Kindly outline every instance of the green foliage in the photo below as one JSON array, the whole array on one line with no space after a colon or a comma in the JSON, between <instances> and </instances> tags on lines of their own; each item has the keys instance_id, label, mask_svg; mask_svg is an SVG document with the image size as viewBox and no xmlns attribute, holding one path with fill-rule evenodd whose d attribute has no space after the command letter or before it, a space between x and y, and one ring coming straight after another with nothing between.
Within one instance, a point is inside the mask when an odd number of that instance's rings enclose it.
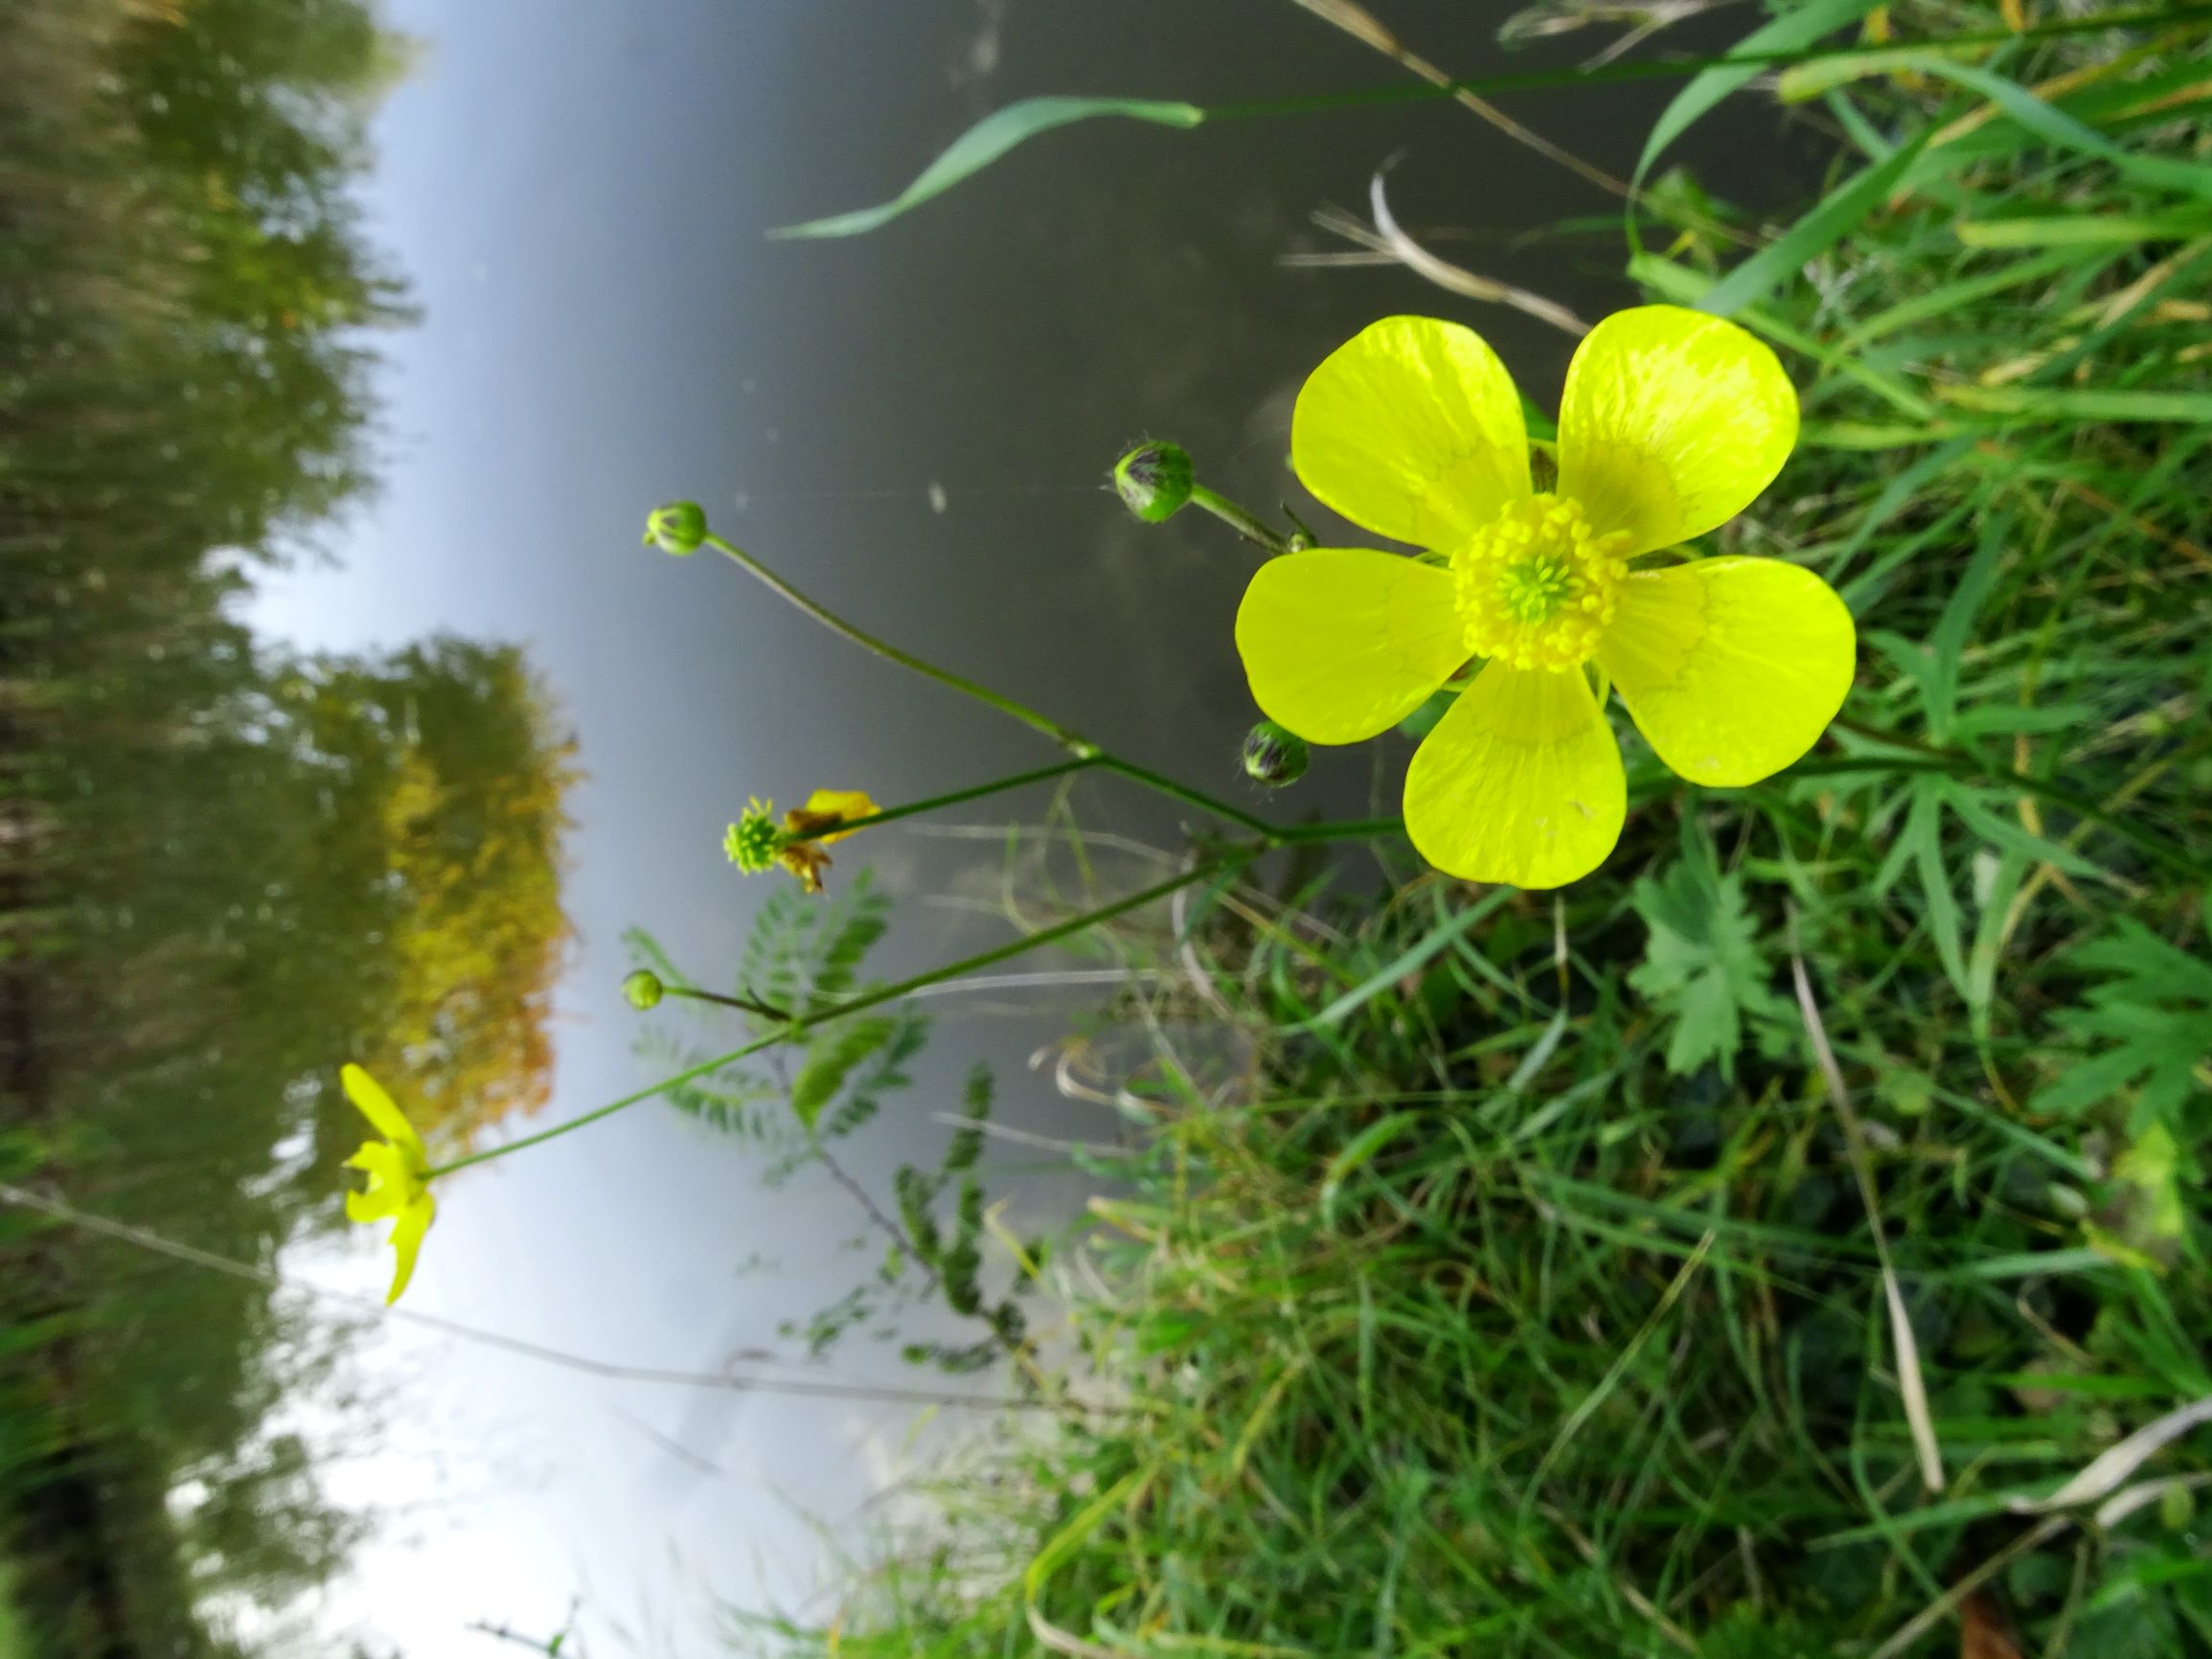
<instances>
[{"instance_id":1,"label":"green foliage","mask_svg":"<svg viewBox=\"0 0 2212 1659\"><path fill-rule=\"evenodd\" d=\"M818 1358L853 1332L936 1297L955 1314L981 1322L990 1334L978 1341L908 1344L906 1357L951 1374L973 1373L1021 1346L1027 1318L1010 1297L993 1301L983 1284L987 1193L978 1168L993 1092L990 1072L979 1065L965 1085L962 1125L934 1168L902 1165L894 1174L889 1214L862 1195L865 1217L884 1236L888 1250L877 1274L810 1318L786 1327ZM928 1023L916 1013L896 1012L832 1023L795 1045L723 1065L667 1091L669 1103L700 1123L741 1140L764 1156L764 1178L775 1186L812 1167L826 1170L851 1194L861 1189L837 1161L835 1147L874 1119L887 1094L913 1086L909 1067L926 1043ZM740 996L796 1011L818 1007L860 989L865 956L884 934L889 906L865 868L833 895L810 896L794 887L780 889L761 906L741 953L737 989ZM687 1013L723 1029L705 1045L663 1026L648 1027L638 1051L656 1070L688 1070L733 1046L732 1030L753 1034L771 1029L760 1014L678 997ZM641 928L626 934L634 960L675 988L694 986L663 947ZM946 1192L955 1194L950 1218L939 1215Z\"/></svg>"},{"instance_id":2,"label":"green foliage","mask_svg":"<svg viewBox=\"0 0 2212 1659\"><path fill-rule=\"evenodd\" d=\"M1627 982L1671 1019L1674 1031L1665 1055L1669 1070L1686 1075L1713 1062L1731 1079L1746 1023L1776 1022L1789 1012L1787 1005L1769 989L1771 967L1745 900L1741 876L1720 872L1713 850L1693 817L1685 816L1683 855L1661 877L1638 879L1630 900L1651 930L1643 963L1630 972Z\"/></svg>"},{"instance_id":3,"label":"green foliage","mask_svg":"<svg viewBox=\"0 0 2212 1659\"><path fill-rule=\"evenodd\" d=\"M2088 988L2083 1004L2060 1012L2057 1023L2087 1054L2038 1092L2032 1103L2041 1112L2080 1115L2133 1090L2130 1132L2138 1135L2156 1127L2183 1133L2194 1143L2208 1125L2204 1107L2212 1101L2212 962L2168 943L2132 918L2121 917L2110 935L2092 940L2070 953L2071 964L2083 971L2109 976Z\"/></svg>"},{"instance_id":4,"label":"green foliage","mask_svg":"<svg viewBox=\"0 0 2212 1659\"><path fill-rule=\"evenodd\" d=\"M1756 1656L1872 1652L1973 1575L2025 1652L2212 1654L2199 1505L2212 1452L2201 1430L2159 1450L2128 1515L2043 1530L2018 1511L2175 1407L2212 1394L2201 1160L2212 993L2199 918L2212 863L2212 691L2203 504L2212 494L2202 345L2212 277L2198 207L2207 104L2203 20L2176 14L2090 31L2046 7L2001 47L1945 42L1993 24L1994 9L1904 0L1881 9L1899 57L1861 53L1819 78L1834 183L1767 236L1686 185L1636 227L1670 247L1630 266L1656 298L1717 301L1776 348L1801 390L1805 442L1778 482L1711 550L1790 558L1825 575L1859 616L1866 648L1844 719L1813 757L1749 789L1693 791L1630 745L1630 828L1608 869L1555 897L1469 892L1397 864L1377 895L1331 899L1307 882L1226 896L1187 941L1228 1013L1189 994L1183 942L1124 929L1126 958L1165 972L1113 1011L1153 1046L1113 1080L1143 1132L1083 1159L1101 1191L1055 1255L1060 1316L1028 1352L1072 1349L1067 1392L1112 1405L989 1441L946 1471L927 1549L901 1537L823 1629L764 1621L765 1650L891 1656L1022 1652ZM1920 1483L1868 1205L1894 1259L1947 1485ZM1864 1131L1869 1201L1781 976L1796 955ZM1755 50L1852 46L1869 4L1776 0ZM1770 63L1706 72L1661 121L1646 162L1721 98L1754 87ZM961 1217L919 1170L901 1188L951 1249ZM1962 1651L1958 1625L1939 1622L1905 1659Z\"/></svg>"},{"instance_id":5,"label":"green foliage","mask_svg":"<svg viewBox=\"0 0 2212 1659\"><path fill-rule=\"evenodd\" d=\"M672 1105L703 1123L769 1152L771 1178L779 1181L814 1157L819 1148L853 1134L876 1115L885 1095L911 1084L908 1067L926 1043L927 1021L915 1013L897 1012L829 1025L800 1044L718 1068L667 1092ZM864 868L832 893L813 897L791 885L781 885L764 901L746 936L734 987L738 996L799 1014L833 1003L857 989L865 956L884 934L890 905ZM657 1068L685 1071L735 1044L719 1037L708 1046L679 1036L671 1025L648 1025L638 1048ZM632 927L624 937L637 966L654 970L671 987L696 988L647 931ZM725 1028L753 1032L767 1029L758 1017L693 1001L684 1011Z\"/></svg>"}]
</instances>

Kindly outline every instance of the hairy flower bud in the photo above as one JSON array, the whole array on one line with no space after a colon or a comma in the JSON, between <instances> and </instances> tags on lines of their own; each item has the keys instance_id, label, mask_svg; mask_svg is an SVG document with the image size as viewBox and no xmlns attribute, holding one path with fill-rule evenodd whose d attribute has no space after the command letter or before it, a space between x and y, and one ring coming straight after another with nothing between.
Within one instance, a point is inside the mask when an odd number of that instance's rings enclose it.
<instances>
[{"instance_id":1,"label":"hairy flower bud","mask_svg":"<svg viewBox=\"0 0 2212 1659\"><path fill-rule=\"evenodd\" d=\"M1268 787L1282 787L1296 783L1307 770L1311 752L1306 741L1273 720L1264 720L1253 727L1244 739L1242 752L1242 765L1248 778Z\"/></svg>"},{"instance_id":2,"label":"hairy flower bud","mask_svg":"<svg viewBox=\"0 0 2212 1659\"><path fill-rule=\"evenodd\" d=\"M707 536L709 526L704 511L696 502L678 501L662 506L649 515L644 540L647 545L655 545L671 555L687 556L696 552Z\"/></svg>"},{"instance_id":3,"label":"hairy flower bud","mask_svg":"<svg viewBox=\"0 0 2212 1659\"><path fill-rule=\"evenodd\" d=\"M632 1007L642 1011L650 1010L660 1003L664 994L664 984L652 970L641 968L630 973L623 982L623 994Z\"/></svg>"},{"instance_id":4,"label":"hairy flower bud","mask_svg":"<svg viewBox=\"0 0 2212 1659\"><path fill-rule=\"evenodd\" d=\"M1123 456L1112 470L1116 490L1134 516L1149 524L1166 520L1191 498L1194 477L1190 457L1183 448L1171 443L1152 442L1141 445Z\"/></svg>"}]
</instances>

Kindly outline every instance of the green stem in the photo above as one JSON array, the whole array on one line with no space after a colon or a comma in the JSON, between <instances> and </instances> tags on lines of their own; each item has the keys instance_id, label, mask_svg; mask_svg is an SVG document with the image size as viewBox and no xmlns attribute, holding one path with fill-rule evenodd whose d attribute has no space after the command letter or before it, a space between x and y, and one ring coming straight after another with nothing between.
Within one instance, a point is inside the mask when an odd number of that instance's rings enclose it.
<instances>
[{"instance_id":1,"label":"green stem","mask_svg":"<svg viewBox=\"0 0 2212 1659\"><path fill-rule=\"evenodd\" d=\"M1111 759L1101 752L1078 757L1072 760L878 811L869 815L824 826L818 830L788 833L784 839L788 843L811 841L827 835L851 833L946 807L979 799L1032 784L1064 776L1104 764L1111 766Z\"/></svg>"},{"instance_id":2,"label":"green stem","mask_svg":"<svg viewBox=\"0 0 2212 1659\"><path fill-rule=\"evenodd\" d=\"M1189 499L1190 504L1207 511L1227 524L1245 539L1278 555L1291 550L1288 539L1274 531L1246 510L1207 487L1193 483Z\"/></svg>"},{"instance_id":3,"label":"green stem","mask_svg":"<svg viewBox=\"0 0 2212 1659\"><path fill-rule=\"evenodd\" d=\"M771 1020L781 1021L788 1018L787 1012L748 998L724 994L686 986L663 985L663 995L678 996L733 1008Z\"/></svg>"},{"instance_id":4,"label":"green stem","mask_svg":"<svg viewBox=\"0 0 2212 1659\"><path fill-rule=\"evenodd\" d=\"M846 834L1027 785L1097 768L1132 781L1157 793L1211 813L1252 832L1266 847L1340 840L1374 838L1402 832L1402 817L1331 821L1291 827L1273 824L1218 798L1102 750L1094 754L952 791L785 837L789 842L805 842L834 834Z\"/></svg>"},{"instance_id":5,"label":"green stem","mask_svg":"<svg viewBox=\"0 0 2212 1659\"><path fill-rule=\"evenodd\" d=\"M733 1050L692 1066L564 1123L499 1147L464 1156L430 1170L424 1178L432 1179L556 1140L781 1042L797 1039L822 1026L1052 943L1169 896L1183 887L1247 860L1263 848L1240 848L1196 863L1178 875L1040 930L886 987L853 996L829 1008L784 1022L778 1028Z\"/></svg>"},{"instance_id":6,"label":"green stem","mask_svg":"<svg viewBox=\"0 0 2212 1659\"><path fill-rule=\"evenodd\" d=\"M1102 753L1096 761L1100 766L1170 798L1213 813L1272 842L1283 832L1266 821L1197 789L1183 784L1147 768L1108 753Z\"/></svg>"},{"instance_id":7,"label":"green stem","mask_svg":"<svg viewBox=\"0 0 2212 1659\"><path fill-rule=\"evenodd\" d=\"M1096 746L1066 728L1020 703L968 679L928 663L852 625L797 589L759 560L718 534L709 532L703 539L812 619L869 651L995 709L1035 729L1080 758L1096 754Z\"/></svg>"},{"instance_id":8,"label":"green stem","mask_svg":"<svg viewBox=\"0 0 2212 1659\"><path fill-rule=\"evenodd\" d=\"M787 838L795 843L846 833L1097 766L1163 795L1215 815L1259 837L1264 847L1373 837L1400 832L1403 821L1393 818L1282 828L1225 801L1107 752L1034 710L924 661L860 629L790 585L757 558L711 532L703 539L815 621L868 650L1008 714L1071 750L1073 760L931 797ZM1194 486L1193 500L1261 544L1280 553L1292 544L1240 507L1209 489Z\"/></svg>"},{"instance_id":9,"label":"green stem","mask_svg":"<svg viewBox=\"0 0 2212 1659\"><path fill-rule=\"evenodd\" d=\"M1404 819L1401 816L1375 819L1335 821L1284 828L1273 832L1272 839L1277 845L1380 838L1404 833Z\"/></svg>"}]
</instances>

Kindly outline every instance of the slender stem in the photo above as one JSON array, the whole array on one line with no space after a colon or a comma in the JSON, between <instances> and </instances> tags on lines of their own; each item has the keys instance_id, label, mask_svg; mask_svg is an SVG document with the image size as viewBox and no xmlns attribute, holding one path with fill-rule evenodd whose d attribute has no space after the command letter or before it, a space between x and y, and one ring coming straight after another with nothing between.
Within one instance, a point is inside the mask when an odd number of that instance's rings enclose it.
<instances>
[{"instance_id":1,"label":"slender stem","mask_svg":"<svg viewBox=\"0 0 2212 1659\"><path fill-rule=\"evenodd\" d=\"M1066 728L1020 703L917 657L852 625L797 589L759 560L718 534L709 533L704 539L784 599L818 622L865 649L995 709L1035 729L1080 758L1095 753L1095 745Z\"/></svg>"},{"instance_id":2,"label":"slender stem","mask_svg":"<svg viewBox=\"0 0 2212 1659\"><path fill-rule=\"evenodd\" d=\"M1155 792L1213 813L1256 834L1274 840L1282 833L1270 823L1205 793L1108 753L1101 753L1096 762L1103 768L1140 784Z\"/></svg>"},{"instance_id":3,"label":"slender stem","mask_svg":"<svg viewBox=\"0 0 2212 1659\"><path fill-rule=\"evenodd\" d=\"M1159 794L1208 812L1247 830L1269 846L1382 837L1403 831L1402 817L1334 821L1281 827L1209 794L1101 749L1090 755L885 809L870 815L787 835L788 842L805 842L832 834L842 835L1040 782L1087 770L1103 770L1132 781Z\"/></svg>"},{"instance_id":4,"label":"slender stem","mask_svg":"<svg viewBox=\"0 0 2212 1659\"><path fill-rule=\"evenodd\" d=\"M783 1021L789 1017L787 1012L753 999L716 992L694 987L671 985L663 985L663 994L689 998L733 1008L774 1021Z\"/></svg>"},{"instance_id":5,"label":"slender stem","mask_svg":"<svg viewBox=\"0 0 2212 1659\"><path fill-rule=\"evenodd\" d=\"M725 1054L696 1064L576 1118L505 1145L466 1155L427 1170L424 1179L436 1179L471 1166L496 1159L559 1138L774 1045L793 1029L787 1025Z\"/></svg>"},{"instance_id":6,"label":"slender stem","mask_svg":"<svg viewBox=\"0 0 2212 1659\"><path fill-rule=\"evenodd\" d=\"M1428 102L1472 94L1485 95L1659 80L1688 79L1711 69L1790 65L1866 56L1878 51L1957 50L1978 46L2015 44L2075 34L2143 25L2177 25L2212 18L2212 5L2195 4L2103 11L2039 24L2022 31L2004 30L1893 42L1881 49L1857 43L1834 48L1729 53L1721 57L1619 62L1588 68L1570 68L1444 80L1426 84L1251 101L1206 106L1206 121L1270 117Z\"/></svg>"},{"instance_id":7,"label":"slender stem","mask_svg":"<svg viewBox=\"0 0 2212 1659\"><path fill-rule=\"evenodd\" d=\"M889 1239L907 1259L911 1260L934 1288L939 1283L939 1275L901 1226L884 1212L865 1187L816 1139L813 1148L814 1156L834 1181L854 1199L876 1228Z\"/></svg>"},{"instance_id":8,"label":"slender stem","mask_svg":"<svg viewBox=\"0 0 2212 1659\"><path fill-rule=\"evenodd\" d=\"M1227 524L1245 539L1265 548L1274 555L1289 551L1289 540L1267 526L1248 511L1207 487L1193 483L1189 502Z\"/></svg>"},{"instance_id":9,"label":"slender stem","mask_svg":"<svg viewBox=\"0 0 2212 1659\"><path fill-rule=\"evenodd\" d=\"M428 1170L426 1178L435 1178L558 1139L673 1088L782 1042L796 1039L827 1024L1057 942L1167 897L1181 888L1246 860L1266 847L1241 847L1197 862L1180 874L1122 898L997 946L782 1023L777 1028L731 1051L697 1063L569 1121L505 1145L464 1156Z\"/></svg>"},{"instance_id":10,"label":"slender stem","mask_svg":"<svg viewBox=\"0 0 2212 1659\"><path fill-rule=\"evenodd\" d=\"M1074 773L1111 761L1102 753L1093 753L1061 762L881 810L863 817L849 819L815 830L787 833L786 842L806 842L830 834L843 835L940 808Z\"/></svg>"},{"instance_id":11,"label":"slender stem","mask_svg":"<svg viewBox=\"0 0 2212 1659\"><path fill-rule=\"evenodd\" d=\"M1153 791L1213 814L1262 838L1267 846L1389 834L1402 827L1399 820L1357 821L1340 829L1331 826L1281 827L1220 799L1106 752L1042 715L976 683L944 670L851 625L796 589L755 557L711 532L704 539L809 616L866 649L1011 715L1071 751L1073 760L788 836L793 843L846 833L1092 767L1112 771ZM1280 553L1291 544L1243 510L1204 487L1194 487L1192 499L1261 544Z\"/></svg>"},{"instance_id":12,"label":"slender stem","mask_svg":"<svg viewBox=\"0 0 2212 1659\"><path fill-rule=\"evenodd\" d=\"M1332 821L1286 828L1273 831L1272 839L1277 845L1380 838L1404 833L1404 819L1401 816L1375 819Z\"/></svg>"}]
</instances>

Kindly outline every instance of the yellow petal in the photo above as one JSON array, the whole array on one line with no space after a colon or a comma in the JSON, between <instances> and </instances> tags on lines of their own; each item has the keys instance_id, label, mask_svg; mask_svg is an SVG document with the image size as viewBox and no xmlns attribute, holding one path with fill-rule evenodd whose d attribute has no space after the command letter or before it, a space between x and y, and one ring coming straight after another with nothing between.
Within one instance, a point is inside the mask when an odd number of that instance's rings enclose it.
<instances>
[{"instance_id":1,"label":"yellow petal","mask_svg":"<svg viewBox=\"0 0 2212 1659\"><path fill-rule=\"evenodd\" d=\"M401 1194L396 1189L386 1188L368 1192L351 1190L346 1193L345 1210L349 1220L358 1224L369 1224L395 1215L401 1207Z\"/></svg>"},{"instance_id":2,"label":"yellow petal","mask_svg":"<svg viewBox=\"0 0 2212 1659\"><path fill-rule=\"evenodd\" d=\"M1454 579L1448 570L1372 549L1317 549L1274 557L1256 571L1237 613L1236 640L1256 702L1268 716L1312 743L1349 743L1379 735L1412 712L1468 658Z\"/></svg>"},{"instance_id":3,"label":"yellow petal","mask_svg":"<svg viewBox=\"0 0 2212 1659\"><path fill-rule=\"evenodd\" d=\"M1603 320L1579 346L1568 372L1560 413L1559 493L1583 505L1596 532L1630 531L1629 557L1662 548L1717 528L1746 508L1777 474L1797 440L1798 407L1795 391L1770 349L1727 320L1674 307L1653 306L1619 311Z\"/></svg>"},{"instance_id":4,"label":"yellow petal","mask_svg":"<svg viewBox=\"0 0 2212 1659\"><path fill-rule=\"evenodd\" d=\"M411 1281L423 1238L435 1216L435 1200L425 1192L401 1212L392 1233L391 1242L396 1254L395 1275L387 1297L387 1306L397 1302Z\"/></svg>"},{"instance_id":5,"label":"yellow petal","mask_svg":"<svg viewBox=\"0 0 2212 1659\"><path fill-rule=\"evenodd\" d=\"M422 1144L413 1127L386 1091L360 1066L349 1063L342 1068L341 1079L345 1093L377 1131L393 1144L408 1148L421 1156Z\"/></svg>"},{"instance_id":6,"label":"yellow petal","mask_svg":"<svg viewBox=\"0 0 2212 1659\"><path fill-rule=\"evenodd\" d=\"M1443 716L1412 759L1403 799L1407 830L1417 850L1435 867L1466 879L1550 889L1576 880L1600 865L1619 839L1625 817L1625 775L1616 740L1582 673L1518 670L1492 662Z\"/></svg>"},{"instance_id":7,"label":"yellow petal","mask_svg":"<svg viewBox=\"0 0 2212 1659\"><path fill-rule=\"evenodd\" d=\"M875 815L880 808L865 791L816 789L810 796L803 809L806 813L847 821ZM817 839L824 844L842 840L855 831L840 830L822 835Z\"/></svg>"},{"instance_id":8,"label":"yellow petal","mask_svg":"<svg viewBox=\"0 0 2212 1659\"><path fill-rule=\"evenodd\" d=\"M1503 365L1483 339L1463 327L1427 318L1402 316L1376 322L1325 360L1305 382L1292 414L1292 465L1315 497L1368 530L1423 547L1448 548L1490 521L1501 508L1529 496L1528 445L1519 398Z\"/></svg>"},{"instance_id":9,"label":"yellow petal","mask_svg":"<svg viewBox=\"0 0 2212 1659\"><path fill-rule=\"evenodd\" d=\"M1626 578L1614 618L1597 655L1654 752L1675 772L1702 785L1732 786L1754 783L1792 763L1807 752L1840 708L1854 677L1856 653L1855 623L1842 602L1819 577L1801 567L1766 557L1718 557Z\"/></svg>"}]
</instances>

